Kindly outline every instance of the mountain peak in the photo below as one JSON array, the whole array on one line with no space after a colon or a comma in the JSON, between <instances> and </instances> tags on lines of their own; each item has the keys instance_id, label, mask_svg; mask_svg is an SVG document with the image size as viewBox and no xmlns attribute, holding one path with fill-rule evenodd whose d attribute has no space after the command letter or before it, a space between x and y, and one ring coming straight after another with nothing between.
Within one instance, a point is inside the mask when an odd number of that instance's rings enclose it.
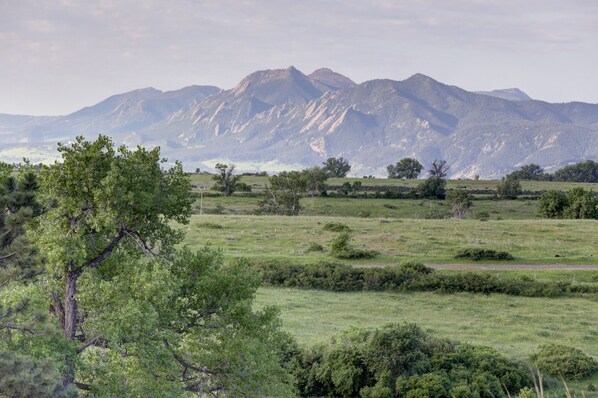
<instances>
[{"instance_id":1,"label":"mountain peak","mask_svg":"<svg viewBox=\"0 0 598 398\"><path fill-rule=\"evenodd\" d=\"M491 96L512 101L523 101L532 100L532 98L520 89L516 88L509 88L505 89L497 89L490 91L477 91L474 93Z\"/></svg>"},{"instance_id":2,"label":"mountain peak","mask_svg":"<svg viewBox=\"0 0 598 398\"><path fill-rule=\"evenodd\" d=\"M293 66L291 66L286 69L263 70L252 73L242 80L232 91L234 96L248 95L253 96L263 102L273 105L278 105L287 102L292 104L303 103L320 96L322 92L311 83L305 75Z\"/></svg>"},{"instance_id":3,"label":"mountain peak","mask_svg":"<svg viewBox=\"0 0 598 398\"><path fill-rule=\"evenodd\" d=\"M328 68L321 68L316 70L306 77L314 84L314 85L322 91L331 91L354 87L357 84L351 80L351 79Z\"/></svg>"}]
</instances>

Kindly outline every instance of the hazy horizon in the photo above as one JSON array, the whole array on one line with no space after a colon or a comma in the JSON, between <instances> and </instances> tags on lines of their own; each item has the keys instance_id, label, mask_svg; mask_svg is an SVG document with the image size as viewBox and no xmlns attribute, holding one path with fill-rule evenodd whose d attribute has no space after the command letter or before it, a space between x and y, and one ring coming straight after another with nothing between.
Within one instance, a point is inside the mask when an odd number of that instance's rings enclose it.
<instances>
[{"instance_id":1,"label":"hazy horizon","mask_svg":"<svg viewBox=\"0 0 598 398\"><path fill-rule=\"evenodd\" d=\"M574 0L564 4L557 0L504 1L442 0L403 1L340 1L330 0L299 2L289 1L178 1L166 2L131 0L94 2L65 0L55 1L8 0L0 3L0 52L4 55L0 67L0 113L35 115L63 115L94 104L112 95L146 87L169 91L192 85L214 85L224 89L232 88L245 76L257 70L285 68L292 65L307 74L318 68L327 67L359 83L378 78L403 80L416 73L422 73L444 83L472 91L519 88L533 98L551 102L579 101L598 104L598 50L598 3L587 0Z\"/></svg>"}]
</instances>

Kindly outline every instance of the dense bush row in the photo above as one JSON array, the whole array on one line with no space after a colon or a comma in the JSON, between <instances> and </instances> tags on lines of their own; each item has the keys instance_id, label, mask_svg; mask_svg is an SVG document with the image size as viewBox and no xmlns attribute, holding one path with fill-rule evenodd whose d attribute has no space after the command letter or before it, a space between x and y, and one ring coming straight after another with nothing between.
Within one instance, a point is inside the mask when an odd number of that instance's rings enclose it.
<instances>
[{"instance_id":1,"label":"dense bush row","mask_svg":"<svg viewBox=\"0 0 598 398\"><path fill-rule=\"evenodd\" d=\"M499 252L490 249L472 248L462 250L455 255L455 258L460 259L458 258L469 259L474 261L489 260L493 260L504 261L513 260L513 256L509 253L504 251Z\"/></svg>"},{"instance_id":2,"label":"dense bush row","mask_svg":"<svg viewBox=\"0 0 598 398\"><path fill-rule=\"evenodd\" d=\"M333 291L436 291L449 293L464 292L487 294L495 293L531 297L550 297L571 294L598 294L598 286L577 284L569 282L540 282L526 276L514 277L499 277L489 274L470 272L439 273L419 263L407 263L395 268L355 268L343 264L325 263L307 265L289 264L278 262L257 262L253 264L261 273L263 282L268 285L298 288L317 289Z\"/></svg>"},{"instance_id":3,"label":"dense bush row","mask_svg":"<svg viewBox=\"0 0 598 398\"><path fill-rule=\"evenodd\" d=\"M374 331L353 329L324 344L302 351L292 359L289 367L296 380L299 394L306 397L325 396L348 397L411 397L504 397L511 394L515 395L523 388L533 384L527 371L522 365L508 360L490 348L456 343L431 337L415 325L410 324L398 325L387 325Z\"/></svg>"}]
</instances>

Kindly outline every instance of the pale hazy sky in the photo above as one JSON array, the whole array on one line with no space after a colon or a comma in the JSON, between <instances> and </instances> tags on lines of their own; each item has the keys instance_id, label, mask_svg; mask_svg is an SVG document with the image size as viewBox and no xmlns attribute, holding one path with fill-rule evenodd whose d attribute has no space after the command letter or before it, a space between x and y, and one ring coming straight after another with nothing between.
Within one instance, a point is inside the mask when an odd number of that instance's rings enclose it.
<instances>
[{"instance_id":1,"label":"pale hazy sky","mask_svg":"<svg viewBox=\"0 0 598 398\"><path fill-rule=\"evenodd\" d=\"M598 103L598 0L592 0L346 0L89 0L0 0L0 113L47 115L66 114L98 102L111 95L150 86L163 90L171 90L194 84L207 84L229 89L254 70L295 67L307 74L320 67L328 67L359 82L377 78L401 80L419 72L445 83L472 90L518 87L534 98L555 102L580 101Z\"/></svg>"}]
</instances>

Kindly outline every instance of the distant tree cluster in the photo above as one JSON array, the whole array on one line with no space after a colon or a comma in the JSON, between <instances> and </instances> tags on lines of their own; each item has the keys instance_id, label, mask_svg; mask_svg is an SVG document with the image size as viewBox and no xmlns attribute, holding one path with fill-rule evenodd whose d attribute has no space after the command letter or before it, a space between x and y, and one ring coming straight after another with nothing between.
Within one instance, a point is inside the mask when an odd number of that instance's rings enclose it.
<instances>
[{"instance_id":1,"label":"distant tree cluster","mask_svg":"<svg viewBox=\"0 0 598 398\"><path fill-rule=\"evenodd\" d=\"M540 197L538 205L538 211L541 216L545 218L584 219L598 219L598 197L590 190L586 190L580 187L571 189L565 193L560 191L552 190L547 191Z\"/></svg>"},{"instance_id":2,"label":"distant tree cluster","mask_svg":"<svg viewBox=\"0 0 598 398\"><path fill-rule=\"evenodd\" d=\"M412 158L403 158L398 162L394 165L387 165L388 178L407 179L416 179L421 173L423 169L423 165L417 160Z\"/></svg>"},{"instance_id":3,"label":"distant tree cluster","mask_svg":"<svg viewBox=\"0 0 598 398\"><path fill-rule=\"evenodd\" d=\"M598 163L591 160L587 160L576 164L564 167L554 172L554 174L545 173L543 169L537 164L530 164L522 166L520 169L511 173L506 176L506 180L521 180L544 181L580 182L594 183L598 183Z\"/></svg>"}]
</instances>

